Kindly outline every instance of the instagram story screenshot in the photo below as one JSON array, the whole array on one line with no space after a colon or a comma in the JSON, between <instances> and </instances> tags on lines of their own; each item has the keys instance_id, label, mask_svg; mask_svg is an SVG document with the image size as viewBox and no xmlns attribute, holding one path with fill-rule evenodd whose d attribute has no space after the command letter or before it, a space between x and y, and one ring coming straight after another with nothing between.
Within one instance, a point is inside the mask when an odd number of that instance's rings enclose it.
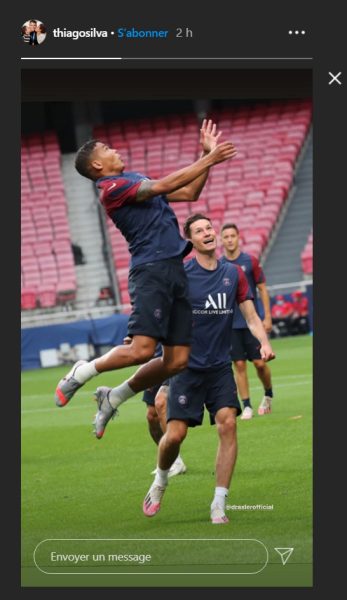
<instances>
[{"instance_id":1,"label":"instagram story screenshot","mask_svg":"<svg viewBox=\"0 0 347 600\"><path fill-rule=\"evenodd\" d=\"M338 435L342 397L335 380L343 370L342 333L334 318L332 305L343 301L335 291L343 286L343 228L337 217L343 197L343 108L346 104L342 49L337 35L325 49L320 42L321 23L300 3L228 8L218 1L204 14L180 3L167 12L157 2L135 9L134 3L111 9L48 7L39 1L18 12L16 78L19 97L12 107L18 127L17 157L10 174L18 189L16 220L20 221L20 391L20 579L22 588L217 588L315 588L320 576L330 517L338 534L338 514L332 516L328 462L339 462Z\"/></svg>"}]
</instances>

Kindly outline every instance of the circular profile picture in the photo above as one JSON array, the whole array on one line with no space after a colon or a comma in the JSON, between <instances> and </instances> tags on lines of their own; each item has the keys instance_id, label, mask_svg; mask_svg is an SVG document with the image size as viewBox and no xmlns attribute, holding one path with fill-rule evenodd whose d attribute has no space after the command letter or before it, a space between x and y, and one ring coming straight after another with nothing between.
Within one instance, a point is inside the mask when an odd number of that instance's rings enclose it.
<instances>
[{"instance_id":1,"label":"circular profile picture","mask_svg":"<svg viewBox=\"0 0 347 600\"><path fill-rule=\"evenodd\" d=\"M23 42L31 46L36 46L41 44L45 41L47 33L46 32L46 28L42 21L34 19L28 19L22 26L21 31L21 35Z\"/></svg>"}]
</instances>

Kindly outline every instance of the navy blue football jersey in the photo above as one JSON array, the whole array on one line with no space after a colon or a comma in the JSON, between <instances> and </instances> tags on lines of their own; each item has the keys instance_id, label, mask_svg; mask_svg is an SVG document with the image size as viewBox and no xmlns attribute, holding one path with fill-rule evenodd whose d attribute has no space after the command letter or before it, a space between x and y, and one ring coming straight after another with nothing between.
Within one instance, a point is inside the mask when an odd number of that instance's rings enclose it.
<instances>
[{"instance_id":1,"label":"navy blue football jersey","mask_svg":"<svg viewBox=\"0 0 347 600\"><path fill-rule=\"evenodd\" d=\"M259 316L260 314L260 307L256 287L260 283L265 283L266 279L263 270L259 263L258 259L254 256L244 252L241 252L239 256L234 260L230 260L223 256L220 260L224 263L234 264L239 266L245 274L253 297L256 311ZM240 329L247 328L247 324L238 307L236 307L233 324L233 329Z\"/></svg>"},{"instance_id":2,"label":"navy blue football jersey","mask_svg":"<svg viewBox=\"0 0 347 600\"><path fill-rule=\"evenodd\" d=\"M192 332L193 341L188 366L194 369L205 369L217 367L230 362L231 335L233 318L236 305L248 299L253 299L247 280L241 268L226 262L218 262L217 268L211 271L204 268L194 258L185 264L189 287L189 296L192 306L193 327Z\"/></svg>"},{"instance_id":3,"label":"navy blue football jersey","mask_svg":"<svg viewBox=\"0 0 347 600\"><path fill-rule=\"evenodd\" d=\"M160 195L141 202L136 202L136 194L143 180L149 179L140 173L130 172L124 172L119 175L99 178L96 183L98 187L102 189L101 202L109 216L125 238L128 243L131 256L131 268L142 264L188 254L193 246L181 237L175 213L171 208L165 195Z\"/></svg>"}]
</instances>

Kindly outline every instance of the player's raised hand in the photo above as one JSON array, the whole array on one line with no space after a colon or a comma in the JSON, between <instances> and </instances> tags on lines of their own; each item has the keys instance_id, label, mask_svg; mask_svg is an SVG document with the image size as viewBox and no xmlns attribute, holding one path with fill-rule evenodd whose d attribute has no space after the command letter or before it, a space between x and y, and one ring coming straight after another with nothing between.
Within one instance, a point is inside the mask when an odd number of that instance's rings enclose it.
<instances>
[{"instance_id":1,"label":"player's raised hand","mask_svg":"<svg viewBox=\"0 0 347 600\"><path fill-rule=\"evenodd\" d=\"M216 145L216 147L211 151L209 155L208 155L212 162L212 164L217 164L233 158L236 156L237 152L233 144L228 141L226 141Z\"/></svg>"},{"instance_id":2,"label":"player's raised hand","mask_svg":"<svg viewBox=\"0 0 347 600\"><path fill-rule=\"evenodd\" d=\"M211 152L217 145L219 139L222 133L221 131L217 132L217 125L210 120L204 119L200 131L200 142L205 153L206 152Z\"/></svg>"}]
</instances>

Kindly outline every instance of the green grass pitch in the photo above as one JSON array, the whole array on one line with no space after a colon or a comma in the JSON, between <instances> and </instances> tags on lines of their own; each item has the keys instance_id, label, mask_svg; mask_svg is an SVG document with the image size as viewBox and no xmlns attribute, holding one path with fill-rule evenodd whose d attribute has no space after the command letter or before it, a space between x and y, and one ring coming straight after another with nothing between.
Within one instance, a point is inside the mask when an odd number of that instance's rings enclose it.
<instances>
[{"instance_id":1,"label":"green grass pitch","mask_svg":"<svg viewBox=\"0 0 347 600\"><path fill-rule=\"evenodd\" d=\"M113 550L148 552L156 548L156 570L163 573L180 571L183 561L191 570L228 572L229 562L234 564L234 572L254 573L264 558L258 543L237 542L232 559L228 557L228 540L256 539L263 543L268 550L267 565L258 575L212 577L210 584L203 577L199 585L267 585L272 569L273 577L269 585L309 585L312 554L312 339L309 335L273 340L277 358L271 364L274 391L273 414L261 417L257 415L250 421L238 421L238 457L227 505L271 505L273 510L228 510L229 525L213 526L209 520L209 508L214 492L214 465L217 443L216 427L211 427L206 413L203 426L190 430L181 452L188 469L187 473L171 479L159 513L151 520L142 514L142 501L153 479L150 473L156 464L156 448L149 435L145 416L146 408L139 395L121 406L119 416L109 423L103 440L94 439L91 424L96 408L92 393L97 385L117 385L132 373L134 368L105 374L85 385L67 407L60 409L55 406L53 398L56 383L66 373L67 368L44 369L22 373L22 561L23 585L62 585L109 586L158 584L154 578L143 579L85 575L88 564L53 566L54 573L61 569L62 575L44 574L34 564L34 549L45 539L89 539L89 542L50 542L52 549L108 555L112 544L96 540L135 539L144 541L113 544ZM249 364L252 403L256 410L262 396L262 390L253 365ZM285 567L274 548L295 548ZM45 542L35 554L36 559L47 571L47 555L43 551ZM168 579L169 585L191 585L192 578ZM108 564L89 566L93 573L111 571ZM173 540L198 540L192 544ZM162 537L166 542L149 542ZM80 574L69 579L69 573Z\"/></svg>"}]
</instances>

